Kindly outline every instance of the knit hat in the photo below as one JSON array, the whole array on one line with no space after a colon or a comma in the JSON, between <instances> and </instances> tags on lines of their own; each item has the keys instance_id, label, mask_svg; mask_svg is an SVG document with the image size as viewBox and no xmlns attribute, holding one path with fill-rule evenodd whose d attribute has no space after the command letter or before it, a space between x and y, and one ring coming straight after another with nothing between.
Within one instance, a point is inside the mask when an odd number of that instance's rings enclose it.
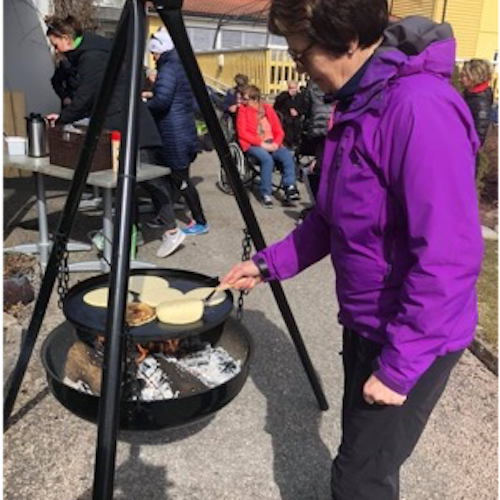
<instances>
[{"instance_id":1,"label":"knit hat","mask_svg":"<svg viewBox=\"0 0 500 500\"><path fill-rule=\"evenodd\" d=\"M167 32L163 31L158 31L152 35L148 43L148 48L149 52L154 53L162 53L170 51L174 49L174 45L170 36Z\"/></svg>"}]
</instances>

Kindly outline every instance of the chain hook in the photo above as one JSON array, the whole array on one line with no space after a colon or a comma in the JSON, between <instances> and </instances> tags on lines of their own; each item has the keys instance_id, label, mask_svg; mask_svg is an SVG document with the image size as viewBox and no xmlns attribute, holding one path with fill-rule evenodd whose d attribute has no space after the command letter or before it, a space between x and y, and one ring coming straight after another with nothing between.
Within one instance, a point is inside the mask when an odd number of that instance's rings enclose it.
<instances>
[{"instance_id":1,"label":"chain hook","mask_svg":"<svg viewBox=\"0 0 500 500\"><path fill-rule=\"evenodd\" d=\"M250 259L252 248L252 243L251 239L250 234L247 228L244 228L243 231L244 234L242 242L243 251L242 254L242 261L246 261ZM244 297L250 292L247 290L242 290L239 295L238 302L238 306L236 315L238 320L241 321L243 317Z\"/></svg>"},{"instance_id":2,"label":"chain hook","mask_svg":"<svg viewBox=\"0 0 500 500\"><path fill-rule=\"evenodd\" d=\"M58 272L57 277L58 283L57 287L58 299L58 306L61 310L63 307L63 302L69 290L69 266L68 262L69 256L69 252L67 248L67 242L60 233L55 233L55 243L58 266Z\"/></svg>"}]
</instances>

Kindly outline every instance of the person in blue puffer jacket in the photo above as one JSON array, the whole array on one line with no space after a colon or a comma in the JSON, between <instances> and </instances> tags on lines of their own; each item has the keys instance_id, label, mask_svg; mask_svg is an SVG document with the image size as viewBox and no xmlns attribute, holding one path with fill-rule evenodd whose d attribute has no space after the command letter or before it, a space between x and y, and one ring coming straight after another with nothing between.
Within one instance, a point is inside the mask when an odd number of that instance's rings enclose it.
<instances>
[{"instance_id":1,"label":"person in blue puffer jacket","mask_svg":"<svg viewBox=\"0 0 500 500\"><path fill-rule=\"evenodd\" d=\"M182 231L188 235L206 234L209 229L196 188L190 179L189 168L197 154L197 135L194 116L194 97L188 80L176 50L168 33L159 30L149 39L148 48L157 64L157 75L153 91L153 96L147 103L148 107L155 119L161 136L163 161L171 170L170 181L174 200L177 193L183 196L192 214L193 221Z\"/></svg>"}]
</instances>

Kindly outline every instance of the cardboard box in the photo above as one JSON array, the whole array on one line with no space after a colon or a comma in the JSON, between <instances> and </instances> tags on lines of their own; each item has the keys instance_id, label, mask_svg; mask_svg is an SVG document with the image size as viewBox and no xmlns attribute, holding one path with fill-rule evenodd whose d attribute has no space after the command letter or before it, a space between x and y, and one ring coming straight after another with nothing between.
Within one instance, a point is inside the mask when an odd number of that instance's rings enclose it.
<instances>
[{"instance_id":1,"label":"cardboard box","mask_svg":"<svg viewBox=\"0 0 500 500\"><path fill-rule=\"evenodd\" d=\"M26 137L26 125L25 120L26 110L24 93L20 91L8 91L4 90L3 95L3 114L3 131L7 136ZM26 171L4 165L3 172L3 178L11 178L28 177L33 176L31 172ZM3 150L7 153L7 147Z\"/></svg>"}]
</instances>

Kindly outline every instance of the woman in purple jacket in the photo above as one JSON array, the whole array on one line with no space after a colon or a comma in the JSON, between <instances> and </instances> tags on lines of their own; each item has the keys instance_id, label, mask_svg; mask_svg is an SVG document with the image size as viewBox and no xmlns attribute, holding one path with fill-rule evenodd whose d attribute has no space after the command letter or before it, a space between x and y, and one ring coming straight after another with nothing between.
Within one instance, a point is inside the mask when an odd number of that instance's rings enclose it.
<instances>
[{"instance_id":1,"label":"woman in purple jacket","mask_svg":"<svg viewBox=\"0 0 500 500\"><path fill-rule=\"evenodd\" d=\"M332 466L332 494L334 500L396 500L399 496L399 468L414 448L456 362L473 337L477 319L475 283L480 270L482 247L474 178L474 169L478 140L467 106L449 83L455 56L455 43L449 26L413 16L389 26L386 0L272 0L270 11L270 30L287 38L289 51L299 70L308 74L330 98L333 111L326 140L317 203L305 221L287 237L255 255L252 260L234 266L221 282L239 284L238 288L251 288L263 281L288 279L329 254L335 269L337 294L340 306L339 321L344 326L343 355L345 378L341 444Z\"/></svg>"}]
</instances>

